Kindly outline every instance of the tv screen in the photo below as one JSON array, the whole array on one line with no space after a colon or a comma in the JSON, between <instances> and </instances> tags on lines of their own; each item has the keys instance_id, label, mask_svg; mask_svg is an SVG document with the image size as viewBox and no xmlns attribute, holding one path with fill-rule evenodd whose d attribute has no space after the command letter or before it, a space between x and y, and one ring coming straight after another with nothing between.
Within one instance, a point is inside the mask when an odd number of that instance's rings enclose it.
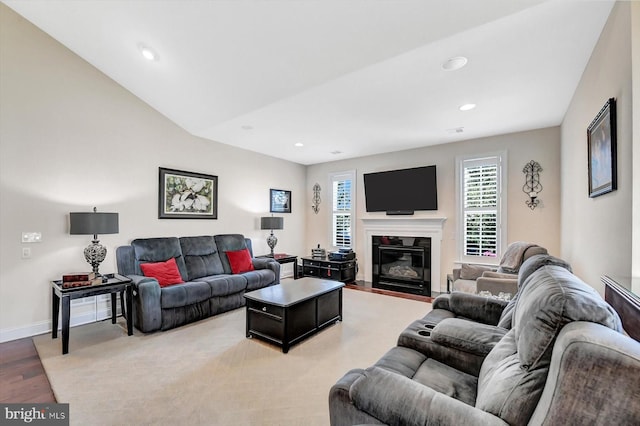
<instances>
[{"instance_id":1,"label":"tv screen","mask_svg":"<svg viewBox=\"0 0 640 426\"><path fill-rule=\"evenodd\" d=\"M366 212L377 212L384 211L391 214L410 214L417 210L437 210L437 194L436 165L388 171L364 174L364 183L366 208Z\"/></svg>"}]
</instances>

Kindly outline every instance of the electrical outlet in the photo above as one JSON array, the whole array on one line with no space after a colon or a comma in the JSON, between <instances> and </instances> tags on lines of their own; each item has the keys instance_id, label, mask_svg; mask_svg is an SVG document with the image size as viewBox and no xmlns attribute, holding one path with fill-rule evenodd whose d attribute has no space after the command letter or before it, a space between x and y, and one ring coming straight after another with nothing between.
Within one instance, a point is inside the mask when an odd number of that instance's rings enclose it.
<instances>
[{"instance_id":1,"label":"electrical outlet","mask_svg":"<svg viewBox=\"0 0 640 426\"><path fill-rule=\"evenodd\" d=\"M27 247L23 247L22 250L22 258L24 259L31 258L31 248Z\"/></svg>"}]
</instances>

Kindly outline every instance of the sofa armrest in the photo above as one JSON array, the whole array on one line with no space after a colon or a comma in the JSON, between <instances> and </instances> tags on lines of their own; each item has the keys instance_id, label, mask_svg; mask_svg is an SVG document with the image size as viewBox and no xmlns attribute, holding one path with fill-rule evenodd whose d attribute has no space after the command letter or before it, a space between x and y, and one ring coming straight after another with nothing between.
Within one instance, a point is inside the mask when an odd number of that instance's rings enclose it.
<instances>
[{"instance_id":1,"label":"sofa armrest","mask_svg":"<svg viewBox=\"0 0 640 426\"><path fill-rule=\"evenodd\" d=\"M458 279L460 279L461 269L462 268L454 268L452 272L453 277L453 281L455 281Z\"/></svg>"},{"instance_id":2,"label":"sofa armrest","mask_svg":"<svg viewBox=\"0 0 640 426\"><path fill-rule=\"evenodd\" d=\"M128 275L127 277L131 279L133 283L133 296L134 323L137 328L145 333L155 331L160 329L162 316L161 311L161 288L155 278L146 277L137 275Z\"/></svg>"},{"instance_id":3,"label":"sofa armrest","mask_svg":"<svg viewBox=\"0 0 640 426\"><path fill-rule=\"evenodd\" d=\"M501 315L508 302L494 298L461 292L455 292L451 294L449 302L450 310L460 317L464 317L476 321L492 325L497 325Z\"/></svg>"},{"instance_id":4,"label":"sofa armrest","mask_svg":"<svg viewBox=\"0 0 640 426\"><path fill-rule=\"evenodd\" d=\"M450 311L450 305L449 303L451 294L441 294L434 299L432 303L432 309L444 309Z\"/></svg>"},{"instance_id":5,"label":"sofa armrest","mask_svg":"<svg viewBox=\"0 0 640 426\"><path fill-rule=\"evenodd\" d=\"M275 280L273 284L280 284L280 264L275 260L271 258L252 258L252 262L255 269L270 269L274 272L275 276Z\"/></svg>"},{"instance_id":6,"label":"sofa armrest","mask_svg":"<svg viewBox=\"0 0 640 426\"><path fill-rule=\"evenodd\" d=\"M509 330L499 327L480 323L457 318L451 318L443 320L436 325L431 332L431 338L433 342L452 349L484 357L491 351L498 341L500 341Z\"/></svg>"},{"instance_id":7,"label":"sofa armrest","mask_svg":"<svg viewBox=\"0 0 640 426\"><path fill-rule=\"evenodd\" d=\"M482 277L489 278L500 278L513 279L517 280L518 276L517 274L504 273L495 271L485 271L482 275Z\"/></svg>"},{"instance_id":8,"label":"sofa armrest","mask_svg":"<svg viewBox=\"0 0 640 426\"><path fill-rule=\"evenodd\" d=\"M401 375L390 372L378 367L372 367L363 371L360 376L354 381L349 393L355 406L360 410L365 412L384 423L391 425L413 425L442 424L459 425L463 424L484 425L508 425L502 419L441 393Z\"/></svg>"}]
</instances>

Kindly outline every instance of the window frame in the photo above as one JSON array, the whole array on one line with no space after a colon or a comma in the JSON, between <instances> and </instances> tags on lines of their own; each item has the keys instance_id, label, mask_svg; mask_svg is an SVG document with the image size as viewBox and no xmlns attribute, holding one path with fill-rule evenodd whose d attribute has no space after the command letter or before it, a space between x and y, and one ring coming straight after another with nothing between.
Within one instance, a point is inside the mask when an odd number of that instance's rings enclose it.
<instances>
[{"instance_id":1,"label":"window frame","mask_svg":"<svg viewBox=\"0 0 640 426\"><path fill-rule=\"evenodd\" d=\"M329 227L329 241L333 249L346 248L355 248L356 216L356 170L349 170L347 171L337 172L329 174L329 186L331 189L331 203ZM350 190L350 208L347 212L334 209L335 203L334 182L349 180L351 181ZM336 245L335 220L335 215L341 213L350 215L350 243L348 246L344 245Z\"/></svg>"},{"instance_id":2,"label":"window frame","mask_svg":"<svg viewBox=\"0 0 640 426\"><path fill-rule=\"evenodd\" d=\"M456 241L459 263L464 263L494 265L498 264L506 248L507 236L507 174L508 170L507 163L507 151L495 151L480 154L460 156L456 156L456 204L457 226L457 241ZM465 169L465 163L474 162L477 164L497 164L497 200L496 213L497 217L496 232L496 257L484 256L475 256L465 255L464 249L465 243L465 226L464 187L465 181L464 177Z\"/></svg>"}]
</instances>

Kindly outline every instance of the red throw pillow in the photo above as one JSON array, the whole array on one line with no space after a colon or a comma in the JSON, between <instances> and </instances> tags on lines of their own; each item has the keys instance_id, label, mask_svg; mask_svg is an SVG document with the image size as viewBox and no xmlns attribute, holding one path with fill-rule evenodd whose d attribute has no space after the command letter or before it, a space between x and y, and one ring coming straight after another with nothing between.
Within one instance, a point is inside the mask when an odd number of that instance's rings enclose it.
<instances>
[{"instance_id":1,"label":"red throw pillow","mask_svg":"<svg viewBox=\"0 0 640 426\"><path fill-rule=\"evenodd\" d=\"M179 271L174 257L165 262L149 263L144 263L139 265L145 277L151 277L157 279L160 287L164 287L176 284L180 284L184 282Z\"/></svg>"},{"instance_id":2,"label":"red throw pillow","mask_svg":"<svg viewBox=\"0 0 640 426\"><path fill-rule=\"evenodd\" d=\"M226 254L228 258L232 271L235 274L251 271L255 269L252 262L250 254L248 249L242 249L244 250L232 251L227 251Z\"/></svg>"}]
</instances>

